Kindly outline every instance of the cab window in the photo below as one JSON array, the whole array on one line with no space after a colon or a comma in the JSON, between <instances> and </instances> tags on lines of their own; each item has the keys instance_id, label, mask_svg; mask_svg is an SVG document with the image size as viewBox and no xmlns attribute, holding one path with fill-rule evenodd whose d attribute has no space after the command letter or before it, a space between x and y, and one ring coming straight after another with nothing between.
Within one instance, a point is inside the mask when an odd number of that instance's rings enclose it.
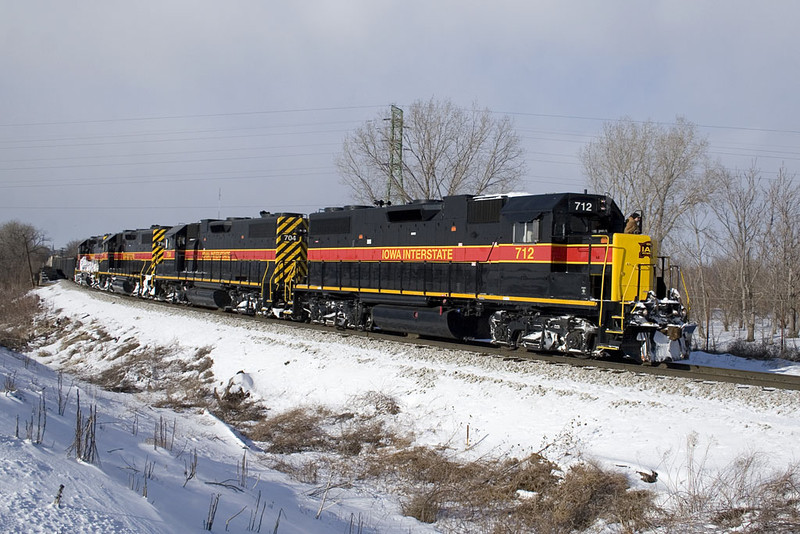
<instances>
[{"instance_id":1,"label":"cab window","mask_svg":"<svg viewBox=\"0 0 800 534\"><path fill-rule=\"evenodd\" d=\"M538 218L531 221L521 222L514 223L513 230L513 243L535 243L539 241L540 237L540 222Z\"/></svg>"}]
</instances>

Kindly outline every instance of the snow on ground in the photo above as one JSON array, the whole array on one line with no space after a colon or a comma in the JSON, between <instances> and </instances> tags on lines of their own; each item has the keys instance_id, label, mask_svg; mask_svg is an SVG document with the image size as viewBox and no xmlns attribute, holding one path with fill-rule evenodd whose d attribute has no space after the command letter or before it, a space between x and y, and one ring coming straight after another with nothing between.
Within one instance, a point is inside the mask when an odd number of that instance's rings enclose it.
<instances>
[{"instance_id":1,"label":"snow on ground","mask_svg":"<svg viewBox=\"0 0 800 534\"><path fill-rule=\"evenodd\" d=\"M141 343L190 349L208 347L215 383L222 387L234 378L275 413L299 406L325 405L344 410L355 398L374 391L393 396L401 406L400 422L423 445L445 444L466 459L488 454L522 456L545 448L548 457L564 465L579 455L626 473L637 485L668 492L684 486L692 464L712 472L727 467L742 455L759 454L766 469L780 471L798 460L795 448L800 432L800 392L771 391L625 372L618 373L532 362L511 362L467 352L442 350L327 332L316 332L233 316L213 315L84 291L64 282L37 290L52 313L107 331L111 348L134 338ZM226 427L208 415L177 414L152 409L132 395L111 394L82 385L81 402L96 398L103 429L98 432L101 466L78 463L67 454L74 424L74 404L63 418L53 414L54 374L39 365L26 367L8 352L2 354L3 373L14 375L21 394L3 395L0 425L0 492L7 497L0 505L0 521L43 533L76 524L75 530L117 531L158 532L201 530L212 494L222 493L214 529L222 532L225 520L246 506L249 510L231 521L230 532L244 532L259 489L267 508L264 531L271 531L279 510L283 509L279 532L346 532L351 517L363 517L370 532L426 532L432 527L401 516L396 500L353 490L339 494L317 521L320 495L267 469L254 469L244 493L206 484L235 478L244 445ZM83 372L101 372L109 360L97 357L90 347L78 354L63 348L58 339L31 354L54 369L64 365ZM14 437L14 418L29 419L41 388L49 390L47 435L40 446ZM157 450L146 439L161 414L169 421L177 420L176 446L172 452ZM131 465L141 471L149 461L156 465L146 499L130 489ZM198 477L182 488L187 450L198 450ZM654 486L638 481L635 471L653 469L660 474ZM66 486L61 508L50 506L60 482ZM691 362L712 360L718 357L693 353ZM130 431L137 412L139 435ZM764 364L749 361L750 369Z\"/></svg>"},{"instance_id":2,"label":"snow on ground","mask_svg":"<svg viewBox=\"0 0 800 534\"><path fill-rule=\"evenodd\" d=\"M315 520L320 500L309 497L309 487L292 481L280 473L260 467L251 454L243 479L240 467L246 446L228 427L209 414L183 414L151 408L127 394L105 392L94 387L65 380L61 390L70 397L64 415L59 415L56 394L58 388L56 372L0 347L0 364L6 379L6 392L0 396L0 524L3 532L49 533L166 533L203 531L214 495L220 495L212 530L219 532L271 532L279 524L278 533L347 532L352 517L356 526L360 520L370 528L363 532L391 532L426 531L413 520L399 516L394 509L384 510L386 504L367 497L352 496L350 504L327 511ZM75 459L74 446L78 390L85 421L91 405L97 406L98 422L96 438L99 460L95 465ZM38 408L42 391L46 392L46 422L41 426ZM167 448L153 447L157 427L166 439ZM43 437L38 445L27 439L28 428ZM196 476L187 479L196 452ZM58 506L55 502L61 484L65 486Z\"/></svg>"},{"instance_id":3,"label":"snow on ground","mask_svg":"<svg viewBox=\"0 0 800 534\"><path fill-rule=\"evenodd\" d=\"M768 372L779 374L800 375L800 365L799 363L781 359L777 359L765 361L743 358L727 354L713 354L700 351L691 352L690 358L685 361L686 363L703 366L709 366L728 369L749 371Z\"/></svg>"}]
</instances>

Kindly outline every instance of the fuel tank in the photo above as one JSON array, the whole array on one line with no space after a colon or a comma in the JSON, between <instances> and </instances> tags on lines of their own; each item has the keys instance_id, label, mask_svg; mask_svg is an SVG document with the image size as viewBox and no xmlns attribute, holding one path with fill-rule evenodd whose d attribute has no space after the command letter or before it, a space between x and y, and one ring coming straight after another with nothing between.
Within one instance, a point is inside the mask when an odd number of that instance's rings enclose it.
<instances>
[{"instance_id":1,"label":"fuel tank","mask_svg":"<svg viewBox=\"0 0 800 534\"><path fill-rule=\"evenodd\" d=\"M468 336L462 316L457 310L445 310L440 307L415 307L379 305L372 308L372 314L373 326L385 331L402 332L445 338L461 339Z\"/></svg>"},{"instance_id":2,"label":"fuel tank","mask_svg":"<svg viewBox=\"0 0 800 534\"><path fill-rule=\"evenodd\" d=\"M231 305L231 300L230 295L225 291L217 289L198 288L194 287L186 289L185 294L186 298L191 304L202 307L223 309Z\"/></svg>"},{"instance_id":3,"label":"fuel tank","mask_svg":"<svg viewBox=\"0 0 800 534\"><path fill-rule=\"evenodd\" d=\"M135 287L135 283L131 280L127 278L114 278L111 283L112 290L116 293L122 293L130 295L133 291Z\"/></svg>"}]
</instances>

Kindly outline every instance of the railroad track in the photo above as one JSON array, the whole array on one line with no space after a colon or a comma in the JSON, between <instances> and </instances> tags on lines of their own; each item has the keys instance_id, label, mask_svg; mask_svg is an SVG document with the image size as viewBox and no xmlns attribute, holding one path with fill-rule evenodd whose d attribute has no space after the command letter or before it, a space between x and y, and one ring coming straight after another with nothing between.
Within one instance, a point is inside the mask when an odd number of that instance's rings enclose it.
<instances>
[{"instance_id":1,"label":"railroad track","mask_svg":"<svg viewBox=\"0 0 800 534\"><path fill-rule=\"evenodd\" d=\"M800 390L800 376L781 374L737 370L697 365L680 362L662 363L655 365L606 360L582 359L547 353L530 352L523 349L511 350L485 345L465 344L439 340L423 339L409 339L395 336L391 338L398 342L445 348L452 350L464 350L506 360L521 361L537 361L555 365L564 365L598 370L604 372L630 373L666 377L677 377L700 382L710 382L731 383L746 387L758 387L767 390ZM365 333L373 337L379 334L374 333Z\"/></svg>"},{"instance_id":2,"label":"railroad track","mask_svg":"<svg viewBox=\"0 0 800 534\"><path fill-rule=\"evenodd\" d=\"M586 368L596 368L601 370L619 372L629 372L646 375L669 377L678 377L700 382L712 382L731 383L746 387L758 387L767 390L800 390L800 376L739 370L697 365L679 362L662 363L657 365L637 364L600 360L581 360L573 361L568 357L536 354L520 356L521 358L576 366Z\"/></svg>"},{"instance_id":3,"label":"railroad track","mask_svg":"<svg viewBox=\"0 0 800 534\"><path fill-rule=\"evenodd\" d=\"M340 330L331 326L293 322L267 317L259 316L254 319L270 324L291 328L317 330L348 337L354 336L428 347L436 347L456 351L467 351L489 357L515 361L537 361L555 365L573 366L588 369L596 369L601 372L629 373L667 377L676 377L701 382L733 383L743 387L755 387L767 390L800 390L800 376L781 374L737 370L697 365L680 362L662 363L655 365L606 360L582 359L547 353L537 353L522 349L510 350L480 343L466 343L408 335L352 330ZM170 309L181 309L201 313L231 317L236 316L225 311L191 307L181 307L163 302L94 290L71 283L71 287L97 295L103 295L112 298L123 298L146 305L165 306ZM253 318L237 315L244 320Z\"/></svg>"}]
</instances>

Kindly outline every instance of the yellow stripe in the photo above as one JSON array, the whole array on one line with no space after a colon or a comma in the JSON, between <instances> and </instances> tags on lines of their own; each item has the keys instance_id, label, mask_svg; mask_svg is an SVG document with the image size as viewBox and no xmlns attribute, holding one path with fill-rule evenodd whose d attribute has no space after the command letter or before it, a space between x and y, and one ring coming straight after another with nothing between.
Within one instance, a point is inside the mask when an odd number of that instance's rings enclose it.
<instances>
[{"instance_id":1,"label":"yellow stripe","mask_svg":"<svg viewBox=\"0 0 800 534\"><path fill-rule=\"evenodd\" d=\"M565 299L531 298L533 297L512 297L489 295L478 295L479 300L509 301L548 304L556 304L572 306L589 307L598 307L598 301L589 301Z\"/></svg>"},{"instance_id":2,"label":"yellow stripe","mask_svg":"<svg viewBox=\"0 0 800 534\"><path fill-rule=\"evenodd\" d=\"M385 294L419 296L427 296L449 298L459 298L509 302L520 302L564 305L586 307L597 307L598 301L589 301L565 299L535 298L531 297L509 296L503 296L483 294L474 294L446 293L427 291L396 290L384 289L329 286L314 286L307 284L298 284L295 288L300 289L330 291L355 292L381 294Z\"/></svg>"},{"instance_id":3,"label":"yellow stripe","mask_svg":"<svg viewBox=\"0 0 800 534\"><path fill-rule=\"evenodd\" d=\"M178 277L161 275L157 275L153 278L156 280L166 280L189 281L216 283L224 283L233 285L259 287L261 284L258 282L250 282L230 280L220 279L215 279L191 277ZM104 273L107 274L115 274L113 273Z\"/></svg>"}]
</instances>

